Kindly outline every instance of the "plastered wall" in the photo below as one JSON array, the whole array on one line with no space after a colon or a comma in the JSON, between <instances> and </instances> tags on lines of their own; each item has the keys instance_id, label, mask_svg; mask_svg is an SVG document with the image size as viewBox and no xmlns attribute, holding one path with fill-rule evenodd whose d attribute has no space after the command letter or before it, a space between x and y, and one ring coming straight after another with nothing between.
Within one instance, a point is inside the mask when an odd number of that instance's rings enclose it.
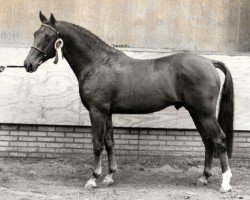
<instances>
[{"instance_id":1,"label":"plastered wall","mask_svg":"<svg viewBox=\"0 0 250 200\"><path fill-rule=\"evenodd\" d=\"M147 48L189 49L196 51L231 52L245 52L250 50L249 38L250 32L250 0L90 0L7 0L0 0L0 46L5 46L24 47L29 46L33 41L33 32L39 27L40 23L38 16L39 9L47 15L54 13L56 18L76 23L92 31L108 43L120 46Z\"/></svg>"}]
</instances>

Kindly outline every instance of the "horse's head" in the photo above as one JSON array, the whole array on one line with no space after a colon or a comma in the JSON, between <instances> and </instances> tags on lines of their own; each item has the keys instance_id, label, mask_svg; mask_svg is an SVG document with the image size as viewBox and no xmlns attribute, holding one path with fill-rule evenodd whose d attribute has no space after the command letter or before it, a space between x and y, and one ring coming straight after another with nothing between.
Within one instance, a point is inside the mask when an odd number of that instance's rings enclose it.
<instances>
[{"instance_id":1,"label":"horse's head","mask_svg":"<svg viewBox=\"0 0 250 200\"><path fill-rule=\"evenodd\" d=\"M41 27L34 33L34 43L30 50L30 51L27 57L24 62L24 68L25 66L27 72L32 72L36 71L39 66L44 62L51 58L55 57L56 53L55 46L54 48L55 43L59 36L59 34L55 28L56 22L55 18L54 17L52 13L49 20L43 15L41 11L40 12L40 19L42 23Z\"/></svg>"}]
</instances>

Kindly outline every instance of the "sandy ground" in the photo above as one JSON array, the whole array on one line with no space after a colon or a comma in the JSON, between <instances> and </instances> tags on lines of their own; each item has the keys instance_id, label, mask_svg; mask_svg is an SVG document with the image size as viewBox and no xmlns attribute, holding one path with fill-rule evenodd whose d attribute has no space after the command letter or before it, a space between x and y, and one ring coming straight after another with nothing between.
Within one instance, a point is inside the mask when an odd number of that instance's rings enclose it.
<instances>
[{"instance_id":1,"label":"sandy ground","mask_svg":"<svg viewBox=\"0 0 250 200\"><path fill-rule=\"evenodd\" d=\"M214 174L209 185L205 186L197 185L196 183L203 170L203 161L198 159L190 159L172 158L164 159L155 158L154 160L145 158L135 159L122 158L118 159L119 171L115 174L114 178L116 182L111 186L104 186L101 182L103 175L100 179L98 188L89 190L83 188L86 181L91 175L91 157L79 158L44 159L0 158L0 200L46 200L50 199L54 200L65 199L75 200L82 199L86 200L91 199L105 199L109 200L114 199L164 199L168 200L177 199L188 199L193 200L200 199L204 200L231 199L250 199L250 161L240 160L232 160L232 169L233 177L231 182L233 187L233 191L222 195L218 190L220 185L221 179L220 169L218 161L215 161ZM104 158L104 175L107 171L107 162Z\"/></svg>"}]
</instances>

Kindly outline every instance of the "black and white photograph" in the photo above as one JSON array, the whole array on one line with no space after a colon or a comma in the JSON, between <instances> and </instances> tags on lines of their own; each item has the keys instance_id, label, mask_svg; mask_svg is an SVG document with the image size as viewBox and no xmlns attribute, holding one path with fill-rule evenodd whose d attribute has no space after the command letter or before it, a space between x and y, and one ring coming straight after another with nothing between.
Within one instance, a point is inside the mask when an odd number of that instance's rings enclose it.
<instances>
[{"instance_id":1,"label":"black and white photograph","mask_svg":"<svg viewBox=\"0 0 250 200\"><path fill-rule=\"evenodd\" d=\"M0 200L192 200L250 200L250 0L7 0L0 0Z\"/></svg>"}]
</instances>

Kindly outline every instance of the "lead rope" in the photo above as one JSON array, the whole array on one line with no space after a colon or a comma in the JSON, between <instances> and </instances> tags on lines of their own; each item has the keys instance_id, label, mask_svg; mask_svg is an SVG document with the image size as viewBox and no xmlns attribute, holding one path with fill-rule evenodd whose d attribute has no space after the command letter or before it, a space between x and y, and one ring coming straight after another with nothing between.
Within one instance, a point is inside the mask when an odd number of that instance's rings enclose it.
<instances>
[{"instance_id":1,"label":"lead rope","mask_svg":"<svg viewBox=\"0 0 250 200\"><path fill-rule=\"evenodd\" d=\"M55 57L54 64L57 64L61 62L63 58L62 49L63 45L63 41L60 37L59 39L57 39L54 46L56 51L56 55Z\"/></svg>"}]
</instances>

